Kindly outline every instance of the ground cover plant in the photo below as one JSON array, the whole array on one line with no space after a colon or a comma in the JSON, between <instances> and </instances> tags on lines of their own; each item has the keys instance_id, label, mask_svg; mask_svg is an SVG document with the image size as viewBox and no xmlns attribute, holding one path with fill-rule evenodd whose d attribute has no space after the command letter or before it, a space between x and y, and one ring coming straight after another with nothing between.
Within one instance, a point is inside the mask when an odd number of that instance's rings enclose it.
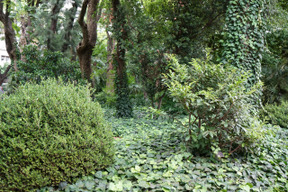
<instances>
[{"instance_id":1,"label":"ground cover plant","mask_svg":"<svg viewBox=\"0 0 288 192\"><path fill-rule=\"evenodd\" d=\"M0 100L0 192L17 191L29 192L48 185L57 185L62 181L72 182L74 178L80 177L88 174L96 169L100 169L111 164L113 160L114 150L112 132L110 127L105 123L100 105L96 102L92 102L89 88L82 86L75 86L72 84L66 84L60 81L50 79L39 84L28 83L20 87L11 95L4 95Z\"/></svg>"},{"instance_id":2,"label":"ground cover plant","mask_svg":"<svg viewBox=\"0 0 288 192\"><path fill-rule=\"evenodd\" d=\"M54 191L72 192L81 191L85 192L100 191L196 191L202 192L209 191L284 191L288 191L288 167L287 163L288 145L288 131L277 127L268 126L264 128L267 132L262 144L258 144L258 149L253 153L242 155L233 155L226 157L220 159L214 156L208 156L204 157L193 155L187 151L183 129L177 124L162 120L152 119L151 115L142 110L133 111L136 117L132 119L118 119L113 116L114 110L108 109L105 114L106 119L111 123L116 138L114 142L116 147L115 162L109 167L102 170L91 172L91 175L81 178L75 183L62 182L58 188L47 187L40 190L42 192ZM188 119L182 119L184 122Z\"/></svg>"},{"instance_id":3,"label":"ground cover plant","mask_svg":"<svg viewBox=\"0 0 288 192\"><path fill-rule=\"evenodd\" d=\"M0 85L5 82L5 93L0 96L0 192L29 190L53 191L287 191L287 128L286 113L288 94L288 34L287 30L288 14L287 0L138 0L9 0L1 0L0 8L0 35L5 42L7 53L0 55L0 66L10 58L11 62L0 70ZM17 92L18 87L32 81L39 84L50 77L75 84L60 88L55 84L42 91L35 89L28 91L40 97ZM107 129L105 122L98 118L98 105L94 101L112 109L106 111L105 117L114 129L102 134ZM73 99L81 96L78 85L86 84L93 93L91 100L90 93L73 103ZM273 125L267 126L258 115L264 105ZM213 58L205 57L205 50L209 50ZM72 86L77 93L65 92ZM144 106L148 109L135 110L136 106ZM176 66L169 66L169 61L174 59ZM114 158L113 145L117 146ZM11 95L19 93L19 99Z\"/></svg>"}]
</instances>

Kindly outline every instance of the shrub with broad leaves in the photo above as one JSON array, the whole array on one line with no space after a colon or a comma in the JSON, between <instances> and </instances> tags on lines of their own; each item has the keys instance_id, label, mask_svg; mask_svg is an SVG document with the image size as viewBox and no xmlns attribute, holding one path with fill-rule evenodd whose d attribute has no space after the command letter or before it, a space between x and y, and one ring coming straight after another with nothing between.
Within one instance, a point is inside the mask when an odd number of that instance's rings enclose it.
<instances>
[{"instance_id":1,"label":"shrub with broad leaves","mask_svg":"<svg viewBox=\"0 0 288 192\"><path fill-rule=\"evenodd\" d=\"M261 87L260 82L248 88L247 83L250 74L231 66L212 63L208 53L206 60L194 59L188 64L179 64L177 60L172 56L170 57L171 63L171 68L168 74L164 74L164 82L174 100L182 105L189 115L189 123L186 140L191 148L201 153L211 152L211 148L215 152L219 151L231 153L245 148L248 149L250 144L257 139L261 138L262 134L261 124L258 120L253 114L257 112L253 94L257 94Z\"/></svg>"}]
</instances>

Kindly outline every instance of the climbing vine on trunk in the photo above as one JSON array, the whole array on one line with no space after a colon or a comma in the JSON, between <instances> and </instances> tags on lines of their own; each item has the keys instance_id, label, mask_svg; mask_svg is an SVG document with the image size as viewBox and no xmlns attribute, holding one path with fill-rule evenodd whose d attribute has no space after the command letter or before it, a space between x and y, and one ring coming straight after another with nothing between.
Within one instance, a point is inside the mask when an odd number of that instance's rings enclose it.
<instances>
[{"instance_id":1,"label":"climbing vine on trunk","mask_svg":"<svg viewBox=\"0 0 288 192\"><path fill-rule=\"evenodd\" d=\"M226 15L226 28L224 34L224 40L222 41L223 51L223 62L226 63L228 62L233 65L237 67L246 71L252 71L252 77L250 79L249 84L253 85L260 80L261 68L261 53L264 47L264 38L265 18L264 11L266 0L230 0L227 10Z\"/></svg>"},{"instance_id":2,"label":"climbing vine on trunk","mask_svg":"<svg viewBox=\"0 0 288 192\"><path fill-rule=\"evenodd\" d=\"M127 41L128 37L128 29L127 24L125 19L125 15L124 11L123 6L121 6L120 0L112 0L113 16L113 32L116 37L117 43L116 52L114 56L114 66L116 71L115 82L116 87L115 88L115 92L117 96L117 100L116 104L117 114L118 117L132 117L132 104L129 98L129 92L128 83L127 70L125 60L126 49L125 48L125 41Z\"/></svg>"}]
</instances>

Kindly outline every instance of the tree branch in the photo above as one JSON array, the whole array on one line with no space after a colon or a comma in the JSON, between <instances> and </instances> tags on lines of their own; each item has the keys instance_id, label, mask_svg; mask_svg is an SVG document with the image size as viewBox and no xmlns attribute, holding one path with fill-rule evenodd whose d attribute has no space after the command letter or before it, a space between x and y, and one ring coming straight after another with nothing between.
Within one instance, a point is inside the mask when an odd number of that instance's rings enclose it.
<instances>
[{"instance_id":1,"label":"tree branch","mask_svg":"<svg viewBox=\"0 0 288 192\"><path fill-rule=\"evenodd\" d=\"M0 20L3 24L5 21L5 15L3 11L4 6L3 1L5 0L0 0Z\"/></svg>"},{"instance_id":2,"label":"tree branch","mask_svg":"<svg viewBox=\"0 0 288 192\"><path fill-rule=\"evenodd\" d=\"M87 24L85 23L84 19L87 9L87 5L88 7L89 0L84 0L83 4L82 5L81 11L78 19L78 22L81 27L83 36L83 42L85 44L84 42L88 42L89 41L88 30Z\"/></svg>"},{"instance_id":3,"label":"tree branch","mask_svg":"<svg viewBox=\"0 0 288 192\"><path fill-rule=\"evenodd\" d=\"M6 69L4 73L2 74L0 74L0 85L2 85L2 84L6 78L8 74L8 73L12 66L10 64Z\"/></svg>"}]
</instances>

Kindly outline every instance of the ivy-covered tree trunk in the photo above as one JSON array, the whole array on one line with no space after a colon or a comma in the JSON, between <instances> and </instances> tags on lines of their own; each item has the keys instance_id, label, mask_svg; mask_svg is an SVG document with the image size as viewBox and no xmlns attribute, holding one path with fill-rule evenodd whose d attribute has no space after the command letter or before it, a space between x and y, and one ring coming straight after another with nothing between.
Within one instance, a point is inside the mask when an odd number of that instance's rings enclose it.
<instances>
[{"instance_id":1,"label":"ivy-covered tree trunk","mask_svg":"<svg viewBox=\"0 0 288 192\"><path fill-rule=\"evenodd\" d=\"M252 76L249 83L252 85L259 82L261 73L261 54L263 50L264 44L264 24L265 24L263 15L264 11L265 4L265 0L230 0L227 10L226 15L226 25L227 27L224 36L225 40L223 46L223 59L224 63L229 63L241 69L252 72Z\"/></svg>"},{"instance_id":2,"label":"ivy-covered tree trunk","mask_svg":"<svg viewBox=\"0 0 288 192\"><path fill-rule=\"evenodd\" d=\"M113 16L113 33L115 34L117 42L116 53L114 57L114 65L116 70L116 74L115 81L116 87L115 91L117 98L116 106L117 114L118 117L132 117L132 104L129 98L128 80L126 68L125 57L126 50L125 49L125 41L127 40L128 36L128 31L125 19L125 14L122 7L121 8L120 0L112 0Z\"/></svg>"}]
</instances>

